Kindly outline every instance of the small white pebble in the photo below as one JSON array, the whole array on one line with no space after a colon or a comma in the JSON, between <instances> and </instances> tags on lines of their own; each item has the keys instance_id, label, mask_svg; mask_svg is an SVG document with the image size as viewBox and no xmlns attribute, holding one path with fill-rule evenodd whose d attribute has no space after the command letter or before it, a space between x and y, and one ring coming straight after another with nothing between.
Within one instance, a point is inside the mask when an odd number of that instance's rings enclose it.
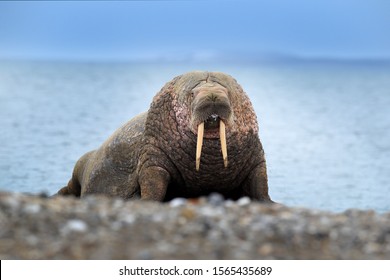
<instances>
[{"instance_id":1,"label":"small white pebble","mask_svg":"<svg viewBox=\"0 0 390 280\"><path fill-rule=\"evenodd\" d=\"M163 214L165 213L159 212L161 213L156 213L153 215L152 216L152 220L155 222L161 222L166 221L166 215Z\"/></svg>"},{"instance_id":2,"label":"small white pebble","mask_svg":"<svg viewBox=\"0 0 390 280\"><path fill-rule=\"evenodd\" d=\"M73 220L69 220L65 226L65 227L68 231L85 232L88 228L87 224L83 221L78 219L71 219Z\"/></svg>"},{"instance_id":3,"label":"small white pebble","mask_svg":"<svg viewBox=\"0 0 390 280\"><path fill-rule=\"evenodd\" d=\"M111 225L111 229L115 231L117 231L121 229L122 225L122 223L118 221L114 221Z\"/></svg>"},{"instance_id":4,"label":"small white pebble","mask_svg":"<svg viewBox=\"0 0 390 280\"><path fill-rule=\"evenodd\" d=\"M19 208L20 203L16 196L15 197L13 196L9 196L5 198L4 197L4 202L6 206L10 207L11 209L15 209Z\"/></svg>"},{"instance_id":5,"label":"small white pebble","mask_svg":"<svg viewBox=\"0 0 390 280\"><path fill-rule=\"evenodd\" d=\"M41 208L42 207L38 204L28 204L24 206L24 210L26 213L35 214L40 212Z\"/></svg>"},{"instance_id":6,"label":"small white pebble","mask_svg":"<svg viewBox=\"0 0 390 280\"><path fill-rule=\"evenodd\" d=\"M175 207L177 207L185 205L187 200L183 198L176 198L172 200L169 203L170 206L174 208Z\"/></svg>"},{"instance_id":7,"label":"small white pebble","mask_svg":"<svg viewBox=\"0 0 390 280\"><path fill-rule=\"evenodd\" d=\"M224 203L224 204L226 207L230 207L234 206L234 201L230 200L226 200Z\"/></svg>"},{"instance_id":8,"label":"small white pebble","mask_svg":"<svg viewBox=\"0 0 390 280\"><path fill-rule=\"evenodd\" d=\"M122 208L124 204L124 201L120 199L115 199L115 202L114 200L112 207L114 208L112 209Z\"/></svg>"},{"instance_id":9,"label":"small white pebble","mask_svg":"<svg viewBox=\"0 0 390 280\"><path fill-rule=\"evenodd\" d=\"M37 238L35 235L28 235L30 236L26 236L25 239L30 246L36 246L39 242L38 236Z\"/></svg>"},{"instance_id":10,"label":"small white pebble","mask_svg":"<svg viewBox=\"0 0 390 280\"><path fill-rule=\"evenodd\" d=\"M136 217L132 214L123 214L121 215L120 216L120 220L128 224L131 224L135 222L136 221Z\"/></svg>"},{"instance_id":11,"label":"small white pebble","mask_svg":"<svg viewBox=\"0 0 390 280\"><path fill-rule=\"evenodd\" d=\"M249 205L251 201L249 197L243 197L238 200L237 201L237 205L242 206Z\"/></svg>"},{"instance_id":12,"label":"small white pebble","mask_svg":"<svg viewBox=\"0 0 390 280\"><path fill-rule=\"evenodd\" d=\"M207 206L203 206L205 207L200 208L200 212L203 216L208 217L214 217L218 215L218 213L216 213L215 209L211 207Z\"/></svg>"}]
</instances>

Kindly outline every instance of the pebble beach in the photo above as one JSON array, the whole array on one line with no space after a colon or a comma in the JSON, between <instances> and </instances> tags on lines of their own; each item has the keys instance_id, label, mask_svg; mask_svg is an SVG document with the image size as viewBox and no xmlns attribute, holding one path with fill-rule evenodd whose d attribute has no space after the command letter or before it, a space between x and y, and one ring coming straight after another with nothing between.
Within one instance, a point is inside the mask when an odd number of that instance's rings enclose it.
<instances>
[{"instance_id":1,"label":"pebble beach","mask_svg":"<svg viewBox=\"0 0 390 280\"><path fill-rule=\"evenodd\" d=\"M92 196L82 199L67 197L48 197L44 195L29 195L18 193L0 192L0 259L6 260L19 259L137 259L141 260L158 259L322 259L390 259L390 213L379 213L372 211L351 209L340 213L327 212L313 209L285 207L279 204L262 204L243 198L237 201L225 201L220 195L216 194L194 200L190 200L178 198L166 203L139 201L129 201L101 196Z\"/></svg>"}]
</instances>

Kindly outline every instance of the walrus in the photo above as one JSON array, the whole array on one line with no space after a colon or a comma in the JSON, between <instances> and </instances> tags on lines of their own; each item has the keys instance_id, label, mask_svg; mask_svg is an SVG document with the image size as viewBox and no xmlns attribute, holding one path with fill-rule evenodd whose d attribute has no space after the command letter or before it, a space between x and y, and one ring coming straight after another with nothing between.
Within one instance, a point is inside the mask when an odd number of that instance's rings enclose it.
<instances>
[{"instance_id":1,"label":"walrus","mask_svg":"<svg viewBox=\"0 0 390 280\"><path fill-rule=\"evenodd\" d=\"M272 202L268 192L266 162L262 145L258 135L257 118L249 98L235 79L225 73L196 71L180 75L169 82L155 95L148 111L133 118L115 132L96 150L88 152L77 161L71 178L67 185L58 191L58 195L71 195L82 197L91 194L103 194L120 197L124 199L136 199L162 201L168 201L176 197L195 198L208 195L215 192L219 193L227 199L235 200L245 196L261 202Z\"/></svg>"}]
</instances>

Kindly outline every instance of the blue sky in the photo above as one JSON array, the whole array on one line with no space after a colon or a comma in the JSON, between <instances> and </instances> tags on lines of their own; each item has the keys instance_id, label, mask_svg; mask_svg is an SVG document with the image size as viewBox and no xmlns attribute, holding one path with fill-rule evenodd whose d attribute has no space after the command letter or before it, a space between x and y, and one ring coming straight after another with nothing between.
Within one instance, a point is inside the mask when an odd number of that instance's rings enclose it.
<instances>
[{"instance_id":1,"label":"blue sky","mask_svg":"<svg viewBox=\"0 0 390 280\"><path fill-rule=\"evenodd\" d=\"M187 57L200 60L222 55L233 55L276 54L323 58L372 58L377 59L390 58L390 0L304 0L234 1L213 0L209 1L87 1L76 2L72 1L0 1L0 58L82 59L87 60L156 59L171 59Z\"/></svg>"}]
</instances>

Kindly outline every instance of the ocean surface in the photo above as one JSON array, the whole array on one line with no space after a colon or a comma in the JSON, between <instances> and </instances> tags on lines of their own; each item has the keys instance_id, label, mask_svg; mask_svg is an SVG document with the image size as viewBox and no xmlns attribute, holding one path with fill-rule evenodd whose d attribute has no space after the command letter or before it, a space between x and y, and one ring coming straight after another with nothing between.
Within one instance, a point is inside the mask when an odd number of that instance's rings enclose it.
<instances>
[{"instance_id":1,"label":"ocean surface","mask_svg":"<svg viewBox=\"0 0 390 280\"><path fill-rule=\"evenodd\" d=\"M192 70L222 71L231 74L240 83L251 99L257 113L261 138L265 150L268 168L270 194L273 200L291 206L300 206L336 212L340 212L350 208L371 209L380 212L390 211L390 65L384 63L308 61L279 63L249 64L214 64L172 63L87 63L0 61L0 190L38 194L42 192L53 194L69 181L75 161L86 152L99 147L108 136L125 122L139 113L147 110L153 97L163 85L177 75Z\"/></svg>"}]
</instances>

